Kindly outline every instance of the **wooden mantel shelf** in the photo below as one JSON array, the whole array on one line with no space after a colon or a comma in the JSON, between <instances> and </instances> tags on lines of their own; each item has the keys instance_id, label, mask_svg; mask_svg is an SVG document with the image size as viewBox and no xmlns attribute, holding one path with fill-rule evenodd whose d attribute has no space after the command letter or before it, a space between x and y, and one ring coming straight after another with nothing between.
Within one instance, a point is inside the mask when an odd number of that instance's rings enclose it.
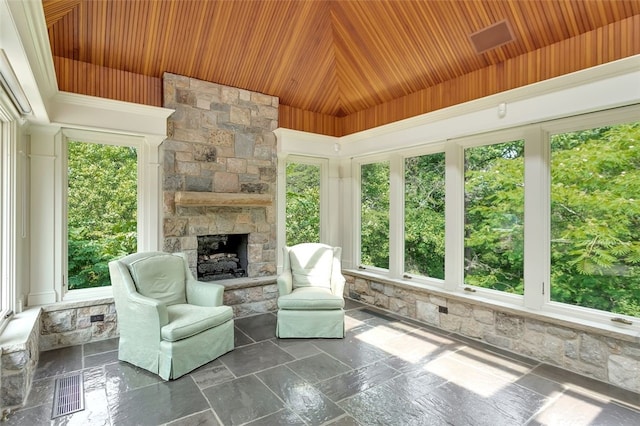
<instances>
[{"instance_id":1,"label":"wooden mantel shelf","mask_svg":"<svg viewBox=\"0 0 640 426\"><path fill-rule=\"evenodd\" d=\"M271 205L272 202L271 195L267 194L233 193L192 192L175 192L175 204L183 206L235 206L258 207Z\"/></svg>"}]
</instances>

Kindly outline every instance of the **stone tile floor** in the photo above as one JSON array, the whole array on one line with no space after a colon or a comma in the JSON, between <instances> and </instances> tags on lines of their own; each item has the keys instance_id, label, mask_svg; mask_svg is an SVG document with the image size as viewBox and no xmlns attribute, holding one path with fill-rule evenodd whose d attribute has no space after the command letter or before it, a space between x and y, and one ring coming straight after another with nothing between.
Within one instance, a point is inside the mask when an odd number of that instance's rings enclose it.
<instances>
[{"instance_id":1,"label":"stone tile floor","mask_svg":"<svg viewBox=\"0 0 640 426\"><path fill-rule=\"evenodd\" d=\"M346 339L278 339L274 337L276 316L272 313L236 319L236 348L231 352L175 381L164 382L157 376L117 360L117 339L86 344L42 353L27 405L9 416L6 425L282 425L547 425L640 425L640 395L435 329L423 324L392 316L352 301L347 301L347 331ZM80 371L84 374L85 410L51 420L54 379Z\"/></svg>"}]
</instances>

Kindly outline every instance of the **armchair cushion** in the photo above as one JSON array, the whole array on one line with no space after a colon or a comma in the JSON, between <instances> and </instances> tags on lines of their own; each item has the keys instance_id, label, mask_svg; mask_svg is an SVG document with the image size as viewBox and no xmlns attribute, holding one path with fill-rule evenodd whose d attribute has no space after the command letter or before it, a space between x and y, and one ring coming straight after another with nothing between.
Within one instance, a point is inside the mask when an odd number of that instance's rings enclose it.
<instances>
[{"instance_id":1,"label":"armchair cushion","mask_svg":"<svg viewBox=\"0 0 640 426\"><path fill-rule=\"evenodd\" d=\"M331 277L333 261L333 249L330 247L321 247L316 244L302 244L297 246L295 251L291 250L289 253L293 278L293 288L308 287L319 287L330 288L331 284Z\"/></svg>"},{"instance_id":2,"label":"armchair cushion","mask_svg":"<svg viewBox=\"0 0 640 426\"><path fill-rule=\"evenodd\" d=\"M325 288L311 287L302 287L295 290L289 294L282 296L278 298L278 306L280 309L301 310L321 310L342 309L344 306L344 300L342 296L332 294L330 290Z\"/></svg>"},{"instance_id":3,"label":"armchair cushion","mask_svg":"<svg viewBox=\"0 0 640 426\"><path fill-rule=\"evenodd\" d=\"M174 342L196 335L208 329L213 328L230 320L233 316L233 309L229 306L206 307L184 304L176 304L167 307L169 323L161 328L161 336L163 340Z\"/></svg>"},{"instance_id":4,"label":"armchair cushion","mask_svg":"<svg viewBox=\"0 0 640 426\"><path fill-rule=\"evenodd\" d=\"M181 257L169 254L144 257L134 261L129 264L129 268L137 291L144 296L159 300L167 305L182 304L186 303L185 282L184 261Z\"/></svg>"}]
</instances>

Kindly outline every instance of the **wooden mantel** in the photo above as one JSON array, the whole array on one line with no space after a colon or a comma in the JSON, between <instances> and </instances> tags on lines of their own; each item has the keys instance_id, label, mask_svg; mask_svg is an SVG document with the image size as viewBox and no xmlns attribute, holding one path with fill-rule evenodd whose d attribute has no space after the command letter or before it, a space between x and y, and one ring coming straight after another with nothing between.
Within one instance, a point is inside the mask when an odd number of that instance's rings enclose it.
<instances>
[{"instance_id":1,"label":"wooden mantel","mask_svg":"<svg viewBox=\"0 0 640 426\"><path fill-rule=\"evenodd\" d=\"M267 194L235 193L192 192L175 192L175 204L183 206L228 206L255 207L268 206L272 204L272 200L271 195Z\"/></svg>"}]
</instances>

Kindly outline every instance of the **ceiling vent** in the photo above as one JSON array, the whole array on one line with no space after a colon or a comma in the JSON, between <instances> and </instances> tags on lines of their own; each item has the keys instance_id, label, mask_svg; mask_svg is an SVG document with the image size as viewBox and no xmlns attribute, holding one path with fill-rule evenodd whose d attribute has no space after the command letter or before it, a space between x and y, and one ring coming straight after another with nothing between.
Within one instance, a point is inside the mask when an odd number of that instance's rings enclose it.
<instances>
[{"instance_id":1,"label":"ceiling vent","mask_svg":"<svg viewBox=\"0 0 640 426\"><path fill-rule=\"evenodd\" d=\"M475 51L480 54L508 43L514 40L514 36L510 26L507 20L503 20L474 33L469 36Z\"/></svg>"}]
</instances>

